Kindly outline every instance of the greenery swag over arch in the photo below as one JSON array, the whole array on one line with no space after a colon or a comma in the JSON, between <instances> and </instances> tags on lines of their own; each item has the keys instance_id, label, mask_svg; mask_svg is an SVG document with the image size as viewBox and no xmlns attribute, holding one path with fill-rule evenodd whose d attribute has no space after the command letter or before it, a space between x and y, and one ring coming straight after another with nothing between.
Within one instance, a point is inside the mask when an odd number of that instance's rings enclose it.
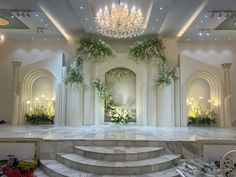
<instances>
[{"instance_id":1,"label":"greenery swag over arch","mask_svg":"<svg viewBox=\"0 0 236 177\"><path fill-rule=\"evenodd\" d=\"M158 65L159 69L159 76L156 82L159 87L163 87L172 83L176 77L175 76L175 70L167 65L166 60L165 51L165 47L161 38L158 37L154 39L146 39L140 42L136 42L129 50L129 57L134 60L138 63L143 62L150 62L151 59L154 63ZM74 86L83 85L84 83L83 75L82 71L83 65L83 61L87 59L95 62L103 60L109 57L114 56L114 51L107 43L100 39L82 38L79 42L77 49L77 55L76 61L71 64L69 69L65 77L65 84L67 85ZM100 97L104 100L105 104L105 109L108 109L112 122L121 123L127 123L130 118L128 110L122 106L118 106L114 104L114 100L111 92L107 90L104 83L98 79L94 79L91 84L95 88L96 88Z\"/></svg>"}]
</instances>

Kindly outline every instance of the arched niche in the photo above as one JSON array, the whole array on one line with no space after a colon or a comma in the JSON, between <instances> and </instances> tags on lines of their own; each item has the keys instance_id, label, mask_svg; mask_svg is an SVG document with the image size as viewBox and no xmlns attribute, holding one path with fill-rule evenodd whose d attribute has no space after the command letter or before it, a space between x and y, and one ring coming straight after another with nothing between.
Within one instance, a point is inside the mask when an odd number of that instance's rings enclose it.
<instances>
[{"instance_id":1,"label":"arched niche","mask_svg":"<svg viewBox=\"0 0 236 177\"><path fill-rule=\"evenodd\" d=\"M217 122L219 127L223 123L223 119L222 90L222 85L218 77L211 73L207 71L196 71L190 75L186 81L184 88L182 100L182 125L187 125L188 120L187 111L187 107L188 107L187 103L191 97L195 97L195 99L202 99L202 103L205 108L209 108L213 110L217 113ZM207 100L211 100L213 103L209 104Z\"/></svg>"},{"instance_id":2,"label":"arched niche","mask_svg":"<svg viewBox=\"0 0 236 177\"><path fill-rule=\"evenodd\" d=\"M98 67L96 69L95 74L96 78L100 79L101 81L105 82L105 74L109 71L116 68L126 68L131 71L135 73L136 77L136 124L142 125L146 125L147 123L147 72L144 67L140 64L138 64L131 60L123 59L112 59L103 63ZM95 124L103 124L104 122L104 101L100 99L95 89L96 94L95 92L94 96L95 94L95 115L94 113L95 119ZM117 56L120 58L124 57L121 55L122 56Z\"/></svg>"},{"instance_id":3,"label":"arched niche","mask_svg":"<svg viewBox=\"0 0 236 177\"><path fill-rule=\"evenodd\" d=\"M132 71L130 69L117 67L105 73L105 83L106 87L111 93L114 100L115 105L119 106L123 106L125 109L129 111L130 118L129 122L136 122L136 74ZM105 122L110 122L110 119L108 115L108 111L106 109L105 112Z\"/></svg>"},{"instance_id":4,"label":"arched niche","mask_svg":"<svg viewBox=\"0 0 236 177\"><path fill-rule=\"evenodd\" d=\"M47 70L43 69L37 69L26 74L24 78L22 83L21 106L21 111L20 124L24 124L25 122L25 114L28 112L30 108L30 104L27 104L27 102L33 103L33 99L34 100L40 97L45 98L52 99L56 101L56 79L52 73Z\"/></svg>"}]
</instances>

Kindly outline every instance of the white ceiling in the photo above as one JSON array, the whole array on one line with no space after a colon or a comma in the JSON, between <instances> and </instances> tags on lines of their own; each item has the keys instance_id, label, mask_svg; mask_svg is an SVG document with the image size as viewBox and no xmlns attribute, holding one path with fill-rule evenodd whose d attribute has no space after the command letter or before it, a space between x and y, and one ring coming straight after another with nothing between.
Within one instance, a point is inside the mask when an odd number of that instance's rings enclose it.
<instances>
[{"instance_id":1,"label":"white ceiling","mask_svg":"<svg viewBox=\"0 0 236 177\"><path fill-rule=\"evenodd\" d=\"M28 39L39 39L43 40L47 39L54 40L62 40L63 36L55 25L56 21L63 30L68 35L74 38L78 37L82 32L90 35L98 35L94 22L94 17L98 10L106 5L109 7L115 0L0 0L0 9L6 9L10 10L15 9L27 9L36 11L31 16L31 18L18 18L30 28L25 30L0 30L0 32L4 33L7 38ZM147 21L147 28L143 36L158 34L169 37L176 37L179 32L203 2L208 0L125 0L130 8L134 5L142 11ZM236 40L236 31L218 31L212 30L224 20L224 16L220 20L216 17L210 18L211 14L207 11L214 10L236 10L236 0L210 0L199 14L181 38L181 40L189 40L193 41L200 40ZM199 29L203 28L210 28L211 32L209 36L199 36ZM42 27L46 28L44 34L36 34L36 27ZM52 18L55 20L53 23L52 22Z\"/></svg>"}]
</instances>

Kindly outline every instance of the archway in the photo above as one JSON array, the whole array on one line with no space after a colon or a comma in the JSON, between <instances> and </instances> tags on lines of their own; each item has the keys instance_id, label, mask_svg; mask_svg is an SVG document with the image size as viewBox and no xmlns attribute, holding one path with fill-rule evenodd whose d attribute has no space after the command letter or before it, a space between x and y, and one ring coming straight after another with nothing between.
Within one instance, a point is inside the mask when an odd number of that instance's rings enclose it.
<instances>
[{"instance_id":1,"label":"archway","mask_svg":"<svg viewBox=\"0 0 236 177\"><path fill-rule=\"evenodd\" d=\"M218 116L216 117L218 118L217 120L218 126L221 126L223 122L223 118L222 91L222 85L219 79L213 74L209 72L205 71L196 71L189 76L185 84L183 94L184 92L182 99L182 115L183 115L182 119L182 123L183 125L187 125L188 120L187 109L187 99L189 95L188 94L189 89L194 82L197 81L203 84L204 82L208 84L209 88L209 98L206 98L210 101L212 101L212 104L210 105L211 109L214 109ZM201 97L201 92L199 89L199 96ZM201 99L203 99L202 98L198 98Z\"/></svg>"},{"instance_id":2,"label":"archway","mask_svg":"<svg viewBox=\"0 0 236 177\"><path fill-rule=\"evenodd\" d=\"M112 59L108 61L103 63L98 67L97 67L95 72L95 76L104 82L105 82L105 74L111 70L117 68L125 68L135 73L136 77L136 123L142 125L146 125L147 123L147 75L147 71L141 66L130 60L125 59ZM95 94L95 112L95 124L103 124L104 122L104 102L100 99L96 93ZM122 58L122 56L118 57Z\"/></svg>"},{"instance_id":3,"label":"archway","mask_svg":"<svg viewBox=\"0 0 236 177\"><path fill-rule=\"evenodd\" d=\"M46 70L42 69L38 69L30 72L26 74L23 80L22 86L21 97L21 111L20 124L24 124L25 122L25 114L29 111L30 107L30 103L32 103L34 99L40 99L37 97L42 97L46 99L50 99L51 100L56 101L56 79L52 73ZM40 86L41 88L37 87ZM43 90L44 92L41 91ZM43 93L46 92L48 93Z\"/></svg>"}]
</instances>

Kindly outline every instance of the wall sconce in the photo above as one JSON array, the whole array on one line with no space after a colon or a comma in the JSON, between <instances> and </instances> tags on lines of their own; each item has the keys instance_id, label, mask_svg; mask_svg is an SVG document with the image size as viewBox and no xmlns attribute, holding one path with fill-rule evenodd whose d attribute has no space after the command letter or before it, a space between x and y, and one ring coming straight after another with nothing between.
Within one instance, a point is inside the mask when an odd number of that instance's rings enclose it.
<instances>
[{"instance_id":1,"label":"wall sconce","mask_svg":"<svg viewBox=\"0 0 236 177\"><path fill-rule=\"evenodd\" d=\"M2 34L0 34L0 45L2 45L5 41L5 36Z\"/></svg>"}]
</instances>

